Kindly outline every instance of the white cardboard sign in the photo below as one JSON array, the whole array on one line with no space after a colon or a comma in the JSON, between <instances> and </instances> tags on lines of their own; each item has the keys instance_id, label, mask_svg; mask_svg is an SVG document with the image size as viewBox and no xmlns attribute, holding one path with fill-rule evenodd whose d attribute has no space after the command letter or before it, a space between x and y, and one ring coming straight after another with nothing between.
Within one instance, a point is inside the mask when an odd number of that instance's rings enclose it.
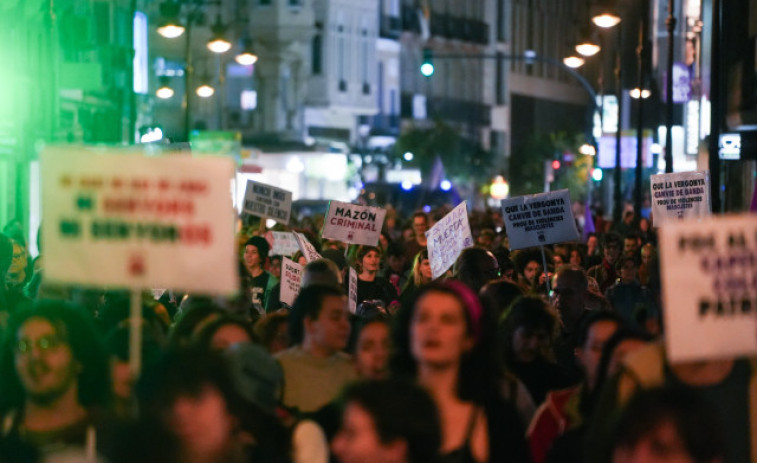
<instances>
[{"instance_id":1,"label":"white cardboard sign","mask_svg":"<svg viewBox=\"0 0 757 463\"><path fill-rule=\"evenodd\" d=\"M46 148L41 154L43 222L47 225L42 228L46 259L45 278L58 283L143 289L156 288L177 288L207 293L231 293L238 290L237 261L234 242L234 216L228 186L234 174L233 160L219 157L195 157L179 155L167 157L147 157L141 154L124 154L122 150L59 146Z\"/></svg>"},{"instance_id":2,"label":"white cardboard sign","mask_svg":"<svg viewBox=\"0 0 757 463\"><path fill-rule=\"evenodd\" d=\"M358 277L357 272L354 268L350 266L349 269L349 284L348 289L349 309L350 313L355 314L357 309L357 295Z\"/></svg>"},{"instance_id":3,"label":"white cardboard sign","mask_svg":"<svg viewBox=\"0 0 757 463\"><path fill-rule=\"evenodd\" d=\"M454 263L464 249L473 245L473 241L468 219L466 202L463 201L430 229L425 234L427 238L427 245L432 273L432 277L435 279L443 275Z\"/></svg>"},{"instance_id":4,"label":"white cardboard sign","mask_svg":"<svg viewBox=\"0 0 757 463\"><path fill-rule=\"evenodd\" d=\"M293 232L293 233L298 244L299 248L302 252L307 262L310 262L317 259L321 259L321 255L317 252L315 248L305 236L304 234L297 232Z\"/></svg>"},{"instance_id":5,"label":"white cardboard sign","mask_svg":"<svg viewBox=\"0 0 757 463\"><path fill-rule=\"evenodd\" d=\"M710 188L709 171L695 171L653 175L650 178L653 220L656 228L683 219L697 219L711 215Z\"/></svg>"},{"instance_id":6,"label":"white cardboard sign","mask_svg":"<svg viewBox=\"0 0 757 463\"><path fill-rule=\"evenodd\" d=\"M577 229L572 211L569 191L566 189L533 195L519 196L502 200L502 211L510 246L512 250L576 240L580 237Z\"/></svg>"},{"instance_id":7,"label":"white cardboard sign","mask_svg":"<svg viewBox=\"0 0 757 463\"><path fill-rule=\"evenodd\" d=\"M701 222L685 221L672 222L660 229L660 242L666 349L671 362L724 358L757 354L757 230L757 214L745 214L705 218Z\"/></svg>"},{"instance_id":8,"label":"white cardboard sign","mask_svg":"<svg viewBox=\"0 0 757 463\"><path fill-rule=\"evenodd\" d=\"M329 204L329 209L324 219L323 231L322 236L327 239L334 239L342 242L361 245L377 246L386 211L381 208L358 205L331 200Z\"/></svg>"},{"instance_id":9,"label":"white cardboard sign","mask_svg":"<svg viewBox=\"0 0 757 463\"><path fill-rule=\"evenodd\" d=\"M297 240L292 232L275 232L275 231L271 233L272 235L273 243L271 255L291 256L300 249Z\"/></svg>"},{"instance_id":10,"label":"white cardboard sign","mask_svg":"<svg viewBox=\"0 0 757 463\"><path fill-rule=\"evenodd\" d=\"M303 271L303 267L297 263L286 257L282 258L282 280L280 290L280 301L291 307L300 291Z\"/></svg>"},{"instance_id":11,"label":"white cardboard sign","mask_svg":"<svg viewBox=\"0 0 757 463\"><path fill-rule=\"evenodd\" d=\"M292 192L272 186L250 180L248 180L243 205L243 212L260 217L272 219L283 224L288 224L290 219L292 199Z\"/></svg>"}]
</instances>

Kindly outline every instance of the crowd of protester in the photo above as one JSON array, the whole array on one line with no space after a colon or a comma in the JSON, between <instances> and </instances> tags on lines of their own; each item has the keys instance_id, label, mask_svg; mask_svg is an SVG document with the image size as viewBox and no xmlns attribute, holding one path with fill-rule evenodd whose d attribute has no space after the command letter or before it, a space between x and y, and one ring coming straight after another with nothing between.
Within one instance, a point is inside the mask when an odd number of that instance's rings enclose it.
<instances>
[{"instance_id":1,"label":"crowd of protester","mask_svg":"<svg viewBox=\"0 0 757 463\"><path fill-rule=\"evenodd\" d=\"M305 234L323 258L307 262L300 252L291 257L304 266L301 290L291 307L281 302L281 256L271 256L271 242L254 219L241 224L238 235L240 290L230 297L208 296L171 288L143 295L140 370L137 375L129 361L129 292L96 288L71 288L45 282L43 247L33 260L19 224L9 224L0 235L0 319L0 462L68 461L229 463L264 462L300 463L637 462L757 463L757 364L746 358L668 365L665 354L657 241L651 223L628 212L617 226L597 220L598 231L574 242L511 252L499 211L473 212L469 218L476 246L465 249L443 278L432 279L425 232L449 210L419 212L403 221L390 207L378 246L352 246L317 238L322 217L310 217L293 228ZM347 268L358 272L356 313L347 310Z\"/></svg>"}]
</instances>

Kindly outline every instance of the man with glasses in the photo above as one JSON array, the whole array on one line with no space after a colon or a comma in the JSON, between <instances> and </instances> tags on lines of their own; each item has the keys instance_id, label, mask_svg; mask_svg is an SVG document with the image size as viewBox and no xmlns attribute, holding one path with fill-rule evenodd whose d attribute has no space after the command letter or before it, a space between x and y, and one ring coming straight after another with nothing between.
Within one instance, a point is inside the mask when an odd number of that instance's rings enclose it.
<instances>
[{"instance_id":1,"label":"man with glasses","mask_svg":"<svg viewBox=\"0 0 757 463\"><path fill-rule=\"evenodd\" d=\"M96 408L106 405L110 392L107 359L94 329L83 313L61 301L38 301L31 309L18 313L11 318L0 356L0 405L2 438L8 448L33 448L43 456L77 453L93 459L96 454Z\"/></svg>"},{"instance_id":2,"label":"man with glasses","mask_svg":"<svg viewBox=\"0 0 757 463\"><path fill-rule=\"evenodd\" d=\"M581 381L582 373L575 360L575 350L578 345L576 337L577 328L584 319L591 314L586 307L586 300L588 289L588 282L586 274L580 267L572 265L564 265L558 269L553 281L552 287L551 302L560 315L560 333L555 344L555 354L557 363L565 369L570 375L574 383Z\"/></svg>"}]
</instances>

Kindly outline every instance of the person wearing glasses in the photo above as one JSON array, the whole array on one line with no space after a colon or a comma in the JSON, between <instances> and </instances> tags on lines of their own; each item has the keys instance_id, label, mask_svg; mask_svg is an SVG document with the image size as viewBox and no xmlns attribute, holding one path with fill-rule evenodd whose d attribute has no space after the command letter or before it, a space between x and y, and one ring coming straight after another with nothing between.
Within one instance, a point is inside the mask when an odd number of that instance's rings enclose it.
<instances>
[{"instance_id":1,"label":"person wearing glasses","mask_svg":"<svg viewBox=\"0 0 757 463\"><path fill-rule=\"evenodd\" d=\"M78 455L93 462L97 454L96 444L102 443L103 439L96 437L96 432L102 422L100 413L109 402L111 388L107 357L93 326L83 313L65 302L40 300L34 303L30 309L15 314L10 320L0 355L0 429L5 449L28 449L42 456L59 455Z\"/></svg>"},{"instance_id":2,"label":"person wearing glasses","mask_svg":"<svg viewBox=\"0 0 757 463\"><path fill-rule=\"evenodd\" d=\"M574 354L575 350L579 345L576 339L577 329L582 321L592 313L587 307L588 287L588 281L586 273L582 268L571 265L564 265L558 269L552 284L551 301L560 316L560 325L559 334L554 346L555 360L567 372L573 384L580 382L582 378L581 370L576 363Z\"/></svg>"}]
</instances>

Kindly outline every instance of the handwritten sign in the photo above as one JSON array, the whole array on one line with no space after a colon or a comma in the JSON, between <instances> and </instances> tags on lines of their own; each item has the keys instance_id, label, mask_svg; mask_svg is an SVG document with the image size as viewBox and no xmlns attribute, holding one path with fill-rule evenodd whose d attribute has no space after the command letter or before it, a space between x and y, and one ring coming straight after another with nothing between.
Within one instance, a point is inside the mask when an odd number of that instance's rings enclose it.
<instances>
[{"instance_id":1,"label":"handwritten sign","mask_svg":"<svg viewBox=\"0 0 757 463\"><path fill-rule=\"evenodd\" d=\"M672 222L660 229L660 245L666 345L670 362L725 358L757 354L757 216L753 214L707 217L699 222L685 221Z\"/></svg>"},{"instance_id":2,"label":"handwritten sign","mask_svg":"<svg viewBox=\"0 0 757 463\"><path fill-rule=\"evenodd\" d=\"M288 224L290 219L292 199L292 193L282 189L250 180L248 180L245 192L243 207L243 212L260 217L269 218L284 224Z\"/></svg>"},{"instance_id":3,"label":"handwritten sign","mask_svg":"<svg viewBox=\"0 0 757 463\"><path fill-rule=\"evenodd\" d=\"M566 188L553 192L509 198L502 201L502 211L511 250L575 240L579 239L579 235L572 212L569 192Z\"/></svg>"},{"instance_id":4,"label":"handwritten sign","mask_svg":"<svg viewBox=\"0 0 757 463\"><path fill-rule=\"evenodd\" d=\"M330 201L328 211L325 217L322 236L327 239L333 239L347 243L363 245L374 246L378 244L379 237L386 213L386 209L357 205L336 201Z\"/></svg>"},{"instance_id":5,"label":"handwritten sign","mask_svg":"<svg viewBox=\"0 0 757 463\"><path fill-rule=\"evenodd\" d=\"M296 238L292 232L275 232L271 232L273 241L271 255L291 256L299 250L299 245Z\"/></svg>"},{"instance_id":6,"label":"handwritten sign","mask_svg":"<svg viewBox=\"0 0 757 463\"><path fill-rule=\"evenodd\" d=\"M293 233L298 244L300 250L303 254L307 262L310 262L319 258L320 260L321 256L303 233L294 232Z\"/></svg>"},{"instance_id":7,"label":"handwritten sign","mask_svg":"<svg viewBox=\"0 0 757 463\"><path fill-rule=\"evenodd\" d=\"M711 214L709 171L697 171L695 172L687 172L653 175L650 178L653 215L655 227L660 227L667 224L684 219L692 219L705 217Z\"/></svg>"},{"instance_id":8,"label":"handwritten sign","mask_svg":"<svg viewBox=\"0 0 757 463\"><path fill-rule=\"evenodd\" d=\"M468 219L466 202L463 201L430 229L425 234L427 238L429 257L433 278L435 279L443 275L453 264L463 250L473 245L473 241Z\"/></svg>"},{"instance_id":9,"label":"handwritten sign","mask_svg":"<svg viewBox=\"0 0 757 463\"><path fill-rule=\"evenodd\" d=\"M349 269L349 274L348 297L349 309L350 313L355 314L357 309L357 296L358 276L356 270L350 266Z\"/></svg>"},{"instance_id":10,"label":"handwritten sign","mask_svg":"<svg viewBox=\"0 0 757 463\"><path fill-rule=\"evenodd\" d=\"M291 307L300 291L303 272L303 267L297 263L286 257L284 257L282 261L282 277L280 293L280 301Z\"/></svg>"},{"instance_id":11,"label":"handwritten sign","mask_svg":"<svg viewBox=\"0 0 757 463\"><path fill-rule=\"evenodd\" d=\"M234 174L233 159L217 157L194 157L179 155L164 157L147 157L140 154L125 154L118 150L95 150L62 146L46 148L41 155L43 220L46 225L42 230L46 256L45 279L59 283L143 289L156 288L178 288L208 293L230 293L238 290L237 261L234 245L234 220L228 186Z\"/></svg>"}]
</instances>

